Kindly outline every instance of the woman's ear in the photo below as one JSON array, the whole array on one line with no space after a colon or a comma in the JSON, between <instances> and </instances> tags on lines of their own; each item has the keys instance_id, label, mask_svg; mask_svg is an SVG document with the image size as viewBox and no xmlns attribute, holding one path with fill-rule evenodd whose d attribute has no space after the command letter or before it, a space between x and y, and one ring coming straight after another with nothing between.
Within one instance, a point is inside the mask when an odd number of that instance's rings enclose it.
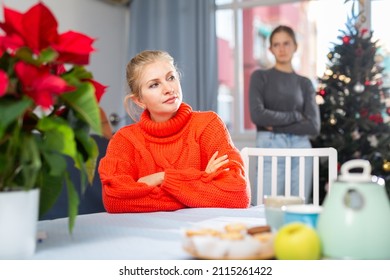
<instances>
[{"instance_id":1,"label":"woman's ear","mask_svg":"<svg viewBox=\"0 0 390 280\"><path fill-rule=\"evenodd\" d=\"M134 103L139 107L143 109L147 108L146 107L145 105L140 98L135 96L136 95L132 95L131 98Z\"/></svg>"},{"instance_id":2,"label":"woman's ear","mask_svg":"<svg viewBox=\"0 0 390 280\"><path fill-rule=\"evenodd\" d=\"M296 42L295 44L295 48L294 52L296 52L298 48L298 44Z\"/></svg>"},{"instance_id":3,"label":"woman's ear","mask_svg":"<svg viewBox=\"0 0 390 280\"><path fill-rule=\"evenodd\" d=\"M271 54L275 55L271 46L268 47L270 48L268 48L271 53Z\"/></svg>"}]
</instances>

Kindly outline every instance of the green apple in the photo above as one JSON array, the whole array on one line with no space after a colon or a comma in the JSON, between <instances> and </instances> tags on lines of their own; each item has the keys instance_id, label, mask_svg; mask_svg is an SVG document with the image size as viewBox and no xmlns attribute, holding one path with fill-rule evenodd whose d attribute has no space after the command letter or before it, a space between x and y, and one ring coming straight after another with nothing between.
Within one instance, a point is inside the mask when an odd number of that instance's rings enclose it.
<instances>
[{"instance_id":1,"label":"green apple","mask_svg":"<svg viewBox=\"0 0 390 280\"><path fill-rule=\"evenodd\" d=\"M292 222L281 227L276 234L274 242L274 249L276 258L282 260L313 260L320 259L322 251L321 248L321 241L317 232L311 227L303 223L299 222Z\"/></svg>"}]
</instances>

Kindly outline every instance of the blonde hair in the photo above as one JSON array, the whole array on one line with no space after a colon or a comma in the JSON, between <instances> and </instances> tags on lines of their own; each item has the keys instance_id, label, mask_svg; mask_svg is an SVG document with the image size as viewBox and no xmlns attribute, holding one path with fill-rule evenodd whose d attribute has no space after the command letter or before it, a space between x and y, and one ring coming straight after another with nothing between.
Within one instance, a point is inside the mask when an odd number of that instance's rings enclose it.
<instances>
[{"instance_id":1,"label":"blonde hair","mask_svg":"<svg viewBox=\"0 0 390 280\"><path fill-rule=\"evenodd\" d=\"M133 97L140 98L141 96L141 89L140 78L146 66L157 61L166 61L172 64L179 75L178 69L175 64L173 57L168 53L164 51L158 50L144 50L133 57L127 65L126 70L126 78L129 89L129 93L125 96L124 101L125 108L129 116L135 121L137 120L143 109L137 106L132 100Z\"/></svg>"}]
</instances>

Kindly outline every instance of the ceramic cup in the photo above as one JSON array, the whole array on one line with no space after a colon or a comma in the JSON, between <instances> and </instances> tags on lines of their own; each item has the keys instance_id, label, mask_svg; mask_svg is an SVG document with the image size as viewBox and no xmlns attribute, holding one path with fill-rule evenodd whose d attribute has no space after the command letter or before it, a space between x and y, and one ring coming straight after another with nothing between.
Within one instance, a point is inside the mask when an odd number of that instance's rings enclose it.
<instances>
[{"instance_id":1,"label":"ceramic cup","mask_svg":"<svg viewBox=\"0 0 390 280\"><path fill-rule=\"evenodd\" d=\"M287 205L282 207L282 209L284 213L284 224L287 224L293 222L301 222L306 224L316 229L317 225L318 218L322 210L322 207L311 204L305 204L303 205Z\"/></svg>"},{"instance_id":2,"label":"ceramic cup","mask_svg":"<svg viewBox=\"0 0 390 280\"><path fill-rule=\"evenodd\" d=\"M298 196L264 196L265 215L267 224L271 227L273 231L277 231L284 223L284 213L282 207L289 205L298 205L304 203L304 199Z\"/></svg>"}]
</instances>

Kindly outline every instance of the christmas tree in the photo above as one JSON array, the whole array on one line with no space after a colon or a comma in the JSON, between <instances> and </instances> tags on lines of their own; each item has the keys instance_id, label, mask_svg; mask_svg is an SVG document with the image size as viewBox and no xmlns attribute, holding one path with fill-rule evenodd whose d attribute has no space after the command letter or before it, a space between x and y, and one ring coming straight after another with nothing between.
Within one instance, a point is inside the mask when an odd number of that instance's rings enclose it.
<instances>
[{"instance_id":1,"label":"christmas tree","mask_svg":"<svg viewBox=\"0 0 390 280\"><path fill-rule=\"evenodd\" d=\"M384 179L387 191L390 196L390 107L386 107L386 99L390 98L388 88L383 87L383 68L380 64L381 60L378 51L378 42L373 40L373 32L363 27L364 17L362 12L357 13L353 4L351 15L348 17L345 30L340 30L339 43L335 43L333 47L328 54L328 64L323 76L319 80L317 95L320 105L321 120L322 124L320 136L312 142L315 147L335 147L338 152L338 161L340 165L351 159L364 159L370 161L372 168L372 174Z\"/></svg>"}]
</instances>

